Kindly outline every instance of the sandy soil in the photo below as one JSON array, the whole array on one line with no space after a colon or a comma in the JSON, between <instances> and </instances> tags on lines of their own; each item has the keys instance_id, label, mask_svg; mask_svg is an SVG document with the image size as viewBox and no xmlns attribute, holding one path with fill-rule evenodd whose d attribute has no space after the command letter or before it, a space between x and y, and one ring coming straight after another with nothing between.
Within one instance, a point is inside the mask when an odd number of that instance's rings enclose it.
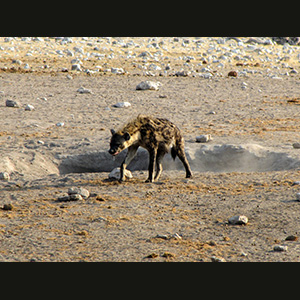
<instances>
[{"instance_id":1,"label":"sandy soil","mask_svg":"<svg viewBox=\"0 0 300 300\"><path fill-rule=\"evenodd\" d=\"M299 236L299 202L295 197L300 190L300 149L293 148L293 143L300 142L299 123L299 105L300 83L298 74L275 79L266 75L271 64L256 66L253 59L249 68L262 72L233 78L226 75L231 70L242 71L242 67L233 62L226 64L219 73L208 79L197 76L176 77L171 72L182 69L175 57L188 54L180 48L181 53L168 53L172 69L169 74L147 76L126 59L116 55L111 65L126 69L127 74L115 75L108 72L86 73L73 71L61 72L62 61L66 60L65 68L70 68L70 58L62 57L54 61L51 55L25 56L28 50L45 45L38 41L34 43L13 41L23 65L29 63L34 70L28 72L22 68L11 69L16 53L3 53L0 59L0 119L2 123L0 133L0 172L9 172L10 180L0 180L0 207L11 203L12 210L0 209L0 261L212 261L214 256L229 261L300 261L300 240L286 241L287 236ZM186 180L180 162L170 163L167 156L159 183L144 183L148 172L137 163L132 173L134 177L122 184L108 179L109 172L95 171L109 165L118 165L122 158L113 159L105 154L109 148L110 129L120 126L140 113L168 118L182 130L186 143L186 149L194 177ZM85 200L62 202L57 199L75 185L89 190L91 196ZM136 91L135 86L143 80L159 81L162 85L158 91ZM230 225L227 220L234 215L246 215L250 221L245 225ZM207 143L195 143L196 135L211 134L213 139ZM6 99L14 100L21 104L19 108L5 107ZM130 108L113 108L115 102L131 102ZM278 252L273 250L275 245L288 245L288 251ZM91 59L88 63L92 66L105 64L107 60L96 62ZM80 94L77 90L82 86L93 93ZM34 111L25 111L26 104L34 105ZM51 68L37 69L48 61ZM292 60L294 69L298 67L298 61ZM50 39L47 50L54 42ZM140 54L145 48L137 48ZM65 126L56 126L61 121ZM201 60L195 58L194 65ZM64 49L58 44L56 49ZM142 58L137 58L142 65ZM75 164L80 160L81 166Z\"/></svg>"}]
</instances>

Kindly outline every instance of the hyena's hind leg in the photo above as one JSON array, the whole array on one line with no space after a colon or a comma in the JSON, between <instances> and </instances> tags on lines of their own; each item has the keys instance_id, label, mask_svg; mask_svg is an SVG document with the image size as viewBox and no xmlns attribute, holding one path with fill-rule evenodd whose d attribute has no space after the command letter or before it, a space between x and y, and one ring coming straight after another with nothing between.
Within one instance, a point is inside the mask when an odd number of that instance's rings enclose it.
<instances>
[{"instance_id":1,"label":"hyena's hind leg","mask_svg":"<svg viewBox=\"0 0 300 300\"><path fill-rule=\"evenodd\" d=\"M178 142L175 150L178 157L182 162L185 168L186 172L186 178L191 178L192 176L192 174L190 166L185 154L184 147L184 143L182 139L179 144Z\"/></svg>"}]
</instances>

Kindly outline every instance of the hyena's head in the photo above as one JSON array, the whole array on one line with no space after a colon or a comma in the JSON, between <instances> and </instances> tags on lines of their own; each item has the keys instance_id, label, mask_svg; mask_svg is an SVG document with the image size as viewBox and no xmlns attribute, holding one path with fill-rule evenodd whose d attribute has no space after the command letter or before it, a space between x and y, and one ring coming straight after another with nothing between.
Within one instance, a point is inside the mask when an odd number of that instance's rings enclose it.
<instances>
[{"instance_id":1,"label":"hyena's head","mask_svg":"<svg viewBox=\"0 0 300 300\"><path fill-rule=\"evenodd\" d=\"M114 156L118 154L129 146L127 141L131 140L130 139L130 134L126 132L126 133L122 134L124 135L116 133L113 129L111 129L112 137L111 137L109 153Z\"/></svg>"}]
</instances>

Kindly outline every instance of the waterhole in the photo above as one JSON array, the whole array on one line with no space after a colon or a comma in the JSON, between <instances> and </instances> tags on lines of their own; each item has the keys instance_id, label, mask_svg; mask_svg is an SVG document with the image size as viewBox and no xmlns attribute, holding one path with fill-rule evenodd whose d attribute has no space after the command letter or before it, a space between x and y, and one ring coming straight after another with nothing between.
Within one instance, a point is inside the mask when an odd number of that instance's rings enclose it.
<instances>
[{"instance_id":1,"label":"waterhole","mask_svg":"<svg viewBox=\"0 0 300 300\"><path fill-rule=\"evenodd\" d=\"M186 147L186 155L193 171L205 172L209 171L214 172L257 172L276 171L300 168L300 160L290 157L286 152L277 152L271 151L264 147L254 144L234 145L230 144L214 145L200 145L196 147ZM97 172L110 172L115 168L120 166L126 154L126 150L115 157L113 157L106 151L92 152L84 154L67 156L61 157L61 162L59 166L59 170L61 174L72 173ZM132 171L148 169L148 153L145 149L139 148L136 156L127 168ZM164 157L163 164L163 170L184 170L182 163L177 157L174 162L169 153Z\"/></svg>"}]
</instances>

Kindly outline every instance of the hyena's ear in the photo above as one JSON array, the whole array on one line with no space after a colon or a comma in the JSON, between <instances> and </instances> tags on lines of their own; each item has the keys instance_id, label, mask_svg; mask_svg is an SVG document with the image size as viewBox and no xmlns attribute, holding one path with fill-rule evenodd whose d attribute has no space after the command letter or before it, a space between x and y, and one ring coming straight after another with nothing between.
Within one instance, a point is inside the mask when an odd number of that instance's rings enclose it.
<instances>
[{"instance_id":1,"label":"hyena's ear","mask_svg":"<svg viewBox=\"0 0 300 300\"><path fill-rule=\"evenodd\" d=\"M115 130L113 129L110 130L112 135L116 134L115 133Z\"/></svg>"},{"instance_id":2,"label":"hyena's ear","mask_svg":"<svg viewBox=\"0 0 300 300\"><path fill-rule=\"evenodd\" d=\"M125 132L123 136L126 141L130 139L130 134L127 132Z\"/></svg>"}]
</instances>

